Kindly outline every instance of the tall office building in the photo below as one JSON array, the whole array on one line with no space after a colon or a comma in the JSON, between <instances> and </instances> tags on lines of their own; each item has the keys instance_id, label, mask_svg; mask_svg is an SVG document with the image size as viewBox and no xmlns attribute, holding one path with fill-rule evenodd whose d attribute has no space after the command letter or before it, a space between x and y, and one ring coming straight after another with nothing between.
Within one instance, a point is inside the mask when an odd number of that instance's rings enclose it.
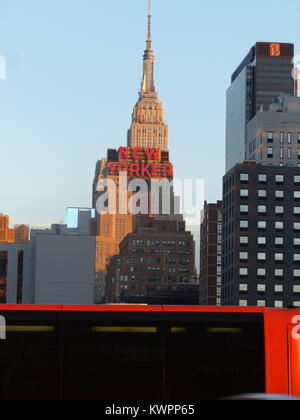
<instances>
[{"instance_id":1,"label":"tall office building","mask_svg":"<svg viewBox=\"0 0 300 420\"><path fill-rule=\"evenodd\" d=\"M97 208L97 202L106 191L98 187L108 180L113 181L116 188L116 208L114 212L103 212L99 214L98 221L96 244L96 274L95 289L96 301L100 301L104 298L106 269L111 258L119 253L119 244L127 235L132 232L135 224L135 216L130 213L127 204L135 192L127 190L120 200L120 172L127 173L128 182L135 179L144 180L150 186L152 180L173 180L173 167L169 160L168 145L168 127L164 119L163 105L159 100L155 87L154 76L154 54L152 49L151 32L151 13L149 0L148 25L148 33L143 61L143 72L142 83L138 101L134 108L130 130L128 131L127 146L118 150L109 149L106 157L97 162L93 188L93 207ZM170 195L170 213L174 215L175 209L173 190ZM152 191L150 189L149 198L150 204ZM159 210L158 215L166 214ZM153 214L149 208L148 214Z\"/></svg>"},{"instance_id":2,"label":"tall office building","mask_svg":"<svg viewBox=\"0 0 300 420\"><path fill-rule=\"evenodd\" d=\"M199 301L200 305L211 305L215 306L221 304L222 268L222 201L218 201L217 203L209 203L205 202L201 217L200 242L200 273L199 284L200 288L199 295Z\"/></svg>"},{"instance_id":3,"label":"tall office building","mask_svg":"<svg viewBox=\"0 0 300 420\"><path fill-rule=\"evenodd\" d=\"M152 49L151 32L151 18L150 1L149 1L148 24L148 35L146 43L146 48L143 60L143 74L139 100L135 106L132 116L132 123L129 131L128 132L128 146L132 148L136 147L140 147L144 148L149 147L154 147L159 148L163 151L168 151L168 125L165 123L163 105L159 100L155 87L154 74L154 54Z\"/></svg>"},{"instance_id":4,"label":"tall office building","mask_svg":"<svg viewBox=\"0 0 300 420\"><path fill-rule=\"evenodd\" d=\"M257 113L255 117L247 124L247 135L246 160L253 160L258 164L280 166L289 166L300 167L300 98L292 95L282 95L275 100L268 110L264 110Z\"/></svg>"},{"instance_id":5,"label":"tall office building","mask_svg":"<svg viewBox=\"0 0 300 420\"><path fill-rule=\"evenodd\" d=\"M294 76L294 66L293 62L294 54L294 44L272 43L263 43L259 42L252 47L249 53L232 75L231 84L227 92L226 141L226 173L237 163L245 161L246 143L247 139L246 127L259 110L267 110L273 101L281 94L290 94L297 95L298 91L297 80Z\"/></svg>"},{"instance_id":6,"label":"tall office building","mask_svg":"<svg viewBox=\"0 0 300 420\"><path fill-rule=\"evenodd\" d=\"M265 166L255 164L255 162L247 162L237 165L226 174L223 181L223 258L222 305L281 307L298 306L300 302L300 170L296 167Z\"/></svg>"}]
</instances>

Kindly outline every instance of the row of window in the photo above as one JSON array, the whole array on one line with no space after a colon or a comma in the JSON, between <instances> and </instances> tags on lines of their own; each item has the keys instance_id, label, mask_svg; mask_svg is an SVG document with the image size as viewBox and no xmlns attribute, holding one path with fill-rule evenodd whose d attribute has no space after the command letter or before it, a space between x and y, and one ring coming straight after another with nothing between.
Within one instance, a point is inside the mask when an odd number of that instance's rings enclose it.
<instances>
[{"instance_id":1,"label":"row of window","mask_svg":"<svg viewBox=\"0 0 300 420\"><path fill-rule=\"evenodd\" d=\"M268 147L267 150L267 157L271 159L274 158L274 148L272 147ZM284 159L285 157L285 152L284 148L280 148L279 155L278 157L281 159ZM290 159L292 158L292 150L293 149L289 148L287 150L287 158ZM298 148L297 151L297 155L300 160L300 148Z\"/></svg>"},{"instance_id":2,"label":"row of window","mask_svg":"<svg viewBox=\"0 0 300 420\"><path fill-rule=\"evenodd\" d=\"M258 237L257 240L257 244L261 246L263 246L267 245L267 237ZM283 246L284 244L284 238L282 237L275 237L274 242L275 245L278 246ZM243 245L248 245L249 243L249 237L247 236L240 236L240 244ZM293 238L294 247L295 246L300 246L300 238Z\"/></svg>"},{"instance_id":3,"label":"row of window","mask_svg":"<svg viewBox=\"0 0 300 420\"><path fill-rule=\"evenodd\" d=\"M184 250L168 249L141 249L133 248L129 250L131 251L129 252L136 253L155 254L160 254L185 255L190 255L192 251L188 250Z\"/></svg>"},{"instance_id":4,"label":"row of window","mask_svg":"<svg viewBox=\"0 0 300 420\"><path fill-rule=\"evenodd\" d=\"M265 284L258 284L257 287L257 292L260 293L266 293L267 291L267 285ZM239 291L242 292L247 293L249 289L249 287L247 283L243 283L245 284L239 284ZM277 293L283 293L284 291L284 286L282 285L274 285L274 292ZM300 285L294 285L293 288L293 293L296 294L300 294Z\"/></svg>"},{"instance_id":5,"label":"row of window","mask_svg":"<svg viewBox=\"0 0 300 420\"><path fill-rule=\"evenodd\" d=\"M268 178L272 177L265 174L258 174L258 175L257 179L259 183L265 183L272 181ZM244 183L248 183L250 178L249 174L247 173L241 173L240 176L240 182ZM278 184L283 184L285 179L285 176L280 174L281 175L277 174L276 176L275 174L275 182ZM299 175L295 175L294 178L294 184L300 184L300 177Z\"/></svg>"},{"instance_id":6,"label":"row of window","mask_svg":"<svg viewBox=\"0 0 300 420\"><path fill-rule=\"evenodd\" d=\"M268 198L268 191L263 189L257 191L257 197L260 199L272 198L270 196L270 194ZM283 191L285 190L276 190L275 193L275 198L278 199L284 199L285 192ZM295 194L294 197L294 199L299 199L298 194ZM247 195L242 197L243 198L248 198L248 194L245 194Z\"/></svg>"},{"instance_id":7,"label":"row of window","mask_svg":"<svg viewBox=\"0 0 300 420\"><path fill-rule=\"evenodd\" d=\"M257 224L257 228L260 230L266 230L267 228L267 221L258 221ZM249 221L245 220L241 220L240 223L240 229L243 230L247 230L249 227ZM284 228L284 222L276 221L274 225L275 229L279 231L282 231ZM300 231L300 224L299 222L295 222L294 224L293 222L293 227L294 231Z\"/></svg>"},{"instance_id":8,"label":"row of window","mask_svg":"<svg viewBox=\"0 0 300 420\"><path fill-rule=\"evenodd\" d=\"M267 254L264 252L258 252L257 255L257 261L266 261L267 259ZM277 262L283 262L284 260L284 254L282 253L275 253L274 256L274 260ZM241 252L240 251L239 256L240 261L248 261L249 257L249 256L248 252ZM293 261L296 262L300 262L300 254L294 254L293 257ZM269 255L268 257L268 262L269 260Z\"/></svg>"},{"instance_id":9,"label":"row of window","mask_svg":"<svg viewBox=\"0 0 300 420\"><path fill-rule=\"evenodd\" d=\"M140 240L133 240L132 243L133 247L142 245L151 246L159 246L161 245L161 241L159 240L146 240L148 241ZM162 245L165 246L176 246L177 242L178 241L170 240L164 240L166 241L162 241ZM190 246L190 241L179 240L178 243L179 246Z\"/></svg>"},{"instance_id":10,"label":"row of window","mask_svg":"<svg viewBox=\"0 0 300 420\"><path fill-rule=\"evenodd\" d=\"M260 214L266 214L268 209L270 210L270 207L268 207L265 205L258 205L257 208L257 213ZM284 213L284 206L275 206L274 211L275 214L278 215L283 215ZM248 214L249 212L249 206L247 205L240 205L240 213L243 214ZM296 206L293 208L293 212L295 216L300 215L300 206ZM273 213L273 208L271 210Z\"/></svg>"},{"instance_id":11,"label":"row of window","mask_svg":"<svg viewBox=\"0 0 300 420\"><path fill-rule=\"evenodd\" d=\"M285 143L285 139L287 139L287 143L290 144L291 144L294 138L293 133L289 132L288 133L280 132L280 134L278 135L280 143L282 144ZM274 132L270 131L268 132L267 133L267 141L269 142L273 142L276 136L276 135ZM296 136L297 142L300 143L300 133L297 133Z\"/></svg>"},{"instance_id":12,"label":"row of window","mask_svg":"<svg viewBox=\"0 0 300 420\"><path fill-rule=\"evenodd\" d=\"M273 306L276 308L283 308L284 306L284 302L281 300L276 300ZM239 300L239 306L244 307L250 306L248 304L248 300ZM257 306L261 307L265 307L266 305L266 301L264 300L257 300ZM294 301L293 304L293 306L298 307L300 307L300 301Z\"/></svg>"},{"instance_id":13,"label":"row of window","mask_svg":"<svg viewBox=\"0 0 300 420\"><path fill-rule=\"evenodd\" d=\"M240 196L242 199L249 198L249 190L247 189L241 189L240 192ZM267 191L265 190L258 190L258 198L267 198ZM281 199L285 198L284 197L284 191L279 190L275 192L275 197ZM295 200L299 200L300 198L300 191L294 191L293 194L293 196Z\"/></svg>"},{"instance_id":14,"label":"row of window","mask_svg":"<svg viewBox=\"0 0 300 420\"><path fill-rule=\"evenodd\" d=\"M239 273L240 277L248 277L249 271L249 269L245 267L241 268L239 268ZM257 276L260 277L266 277L267 275L267 269L265 268L258 268L257 271ZM274 275L276 278L280 278L284 277L284 269L274 269ZM297 269L293 270L293 277L296 278L300 278L300 269Z\"/></svg>"}]
</instances>

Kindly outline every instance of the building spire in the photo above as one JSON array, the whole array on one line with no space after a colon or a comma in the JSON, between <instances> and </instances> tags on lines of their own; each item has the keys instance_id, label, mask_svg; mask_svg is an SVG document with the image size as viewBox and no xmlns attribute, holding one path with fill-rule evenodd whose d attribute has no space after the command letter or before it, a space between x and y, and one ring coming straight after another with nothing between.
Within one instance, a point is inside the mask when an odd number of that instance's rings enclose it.
<instances>
[{"instance_id":1,"label":"building spire","mask_svg":"<svg viewBox=\"0 0 300 420\"><path fill-rule=\"evenodd\" d=\"M151 11L151 0L149 0L148 9L148 31L147 46L147 50L151 50L151 18L152 20Z\"/></svg>"},{"instance_id":2,"label":"building spire","mask_svg":"<svg viewBox=\"0 0 300 420\"><path fill-rule=\"evenodd\" d=\"M141 89L140 96L143 97L150 94L151 95L156 94L154 78L154 54L152 50L151 31L151 22L152 18L151 13L151 0L148 0L148 31L146 45L146 49L144 55L143 62L144 60L143 67L143 76Z\"/></svg>"}]
</instances>

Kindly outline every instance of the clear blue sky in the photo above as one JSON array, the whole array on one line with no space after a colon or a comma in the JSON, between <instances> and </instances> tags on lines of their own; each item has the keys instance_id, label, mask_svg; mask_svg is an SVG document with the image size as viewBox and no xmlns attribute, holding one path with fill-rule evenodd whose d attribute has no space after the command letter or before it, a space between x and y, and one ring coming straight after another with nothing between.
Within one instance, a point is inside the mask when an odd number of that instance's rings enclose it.
<instances>
[{"instance_id":1,"label":"clear blue sky","mask_svg":"<svg viewBox=\"0 0 300 420\"><path fill-rule=\"evenodd\" d=\"M0 54L7 58L7 81L0 81L0 211L12 215L17 222L43 223L63 219L66 206L90 206L92 183L96 160L106 155L106 149L126 144L126 133L130 123L131 111L136 101L141 77L143 53L146 35L146 0L0 0ZM175 165L177 177L204 178L206 182L206 198L211 201L221 199L221 178L224 172L225 128L225 94L232 72L256 41L271 41L292 42L296 43L296 53L300 54L299 16L300 8L299 0L253 0L249 2L234 0L203 1L199 0L153 0L153 45L156 56L156 84L165 107L166 117L170 127L170 144L171 158Z\"/></svg>"}]
</instances>

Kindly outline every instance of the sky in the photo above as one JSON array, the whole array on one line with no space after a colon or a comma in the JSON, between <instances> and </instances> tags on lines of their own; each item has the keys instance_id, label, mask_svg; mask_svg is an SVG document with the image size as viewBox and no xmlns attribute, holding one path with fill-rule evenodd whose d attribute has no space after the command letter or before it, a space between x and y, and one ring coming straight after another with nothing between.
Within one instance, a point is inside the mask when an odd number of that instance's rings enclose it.
<instances>
[{"instance_id":1,"label":"sky","mask_svg":"<svg viewBox=\"0 0 300 420\"><path fill-rule=\"evenodd\" d=\"M105 157L107 149L126 145L126 136L131 120L131 112L137 100L142 73L142 56L145 48L147 17L147 0L0 0L0 55L6 59L6 80L0 80L0 212L11 215L12 223L26 223L43 226L64 220L66 207L90 207L93 177L97 159ZM300 55L299 15L300 0L253 0L249 2L237 0L217 0L208 2L200 0L153 0L153 22L152 35L156 61L156 83L170 129L170 153L177 178L205 179L205 198L209 201L221 200L222 180L225 169L225 100L232 73L256 41L293 42L296 46L296 54Z\"/></svg>"}]
</instances>

